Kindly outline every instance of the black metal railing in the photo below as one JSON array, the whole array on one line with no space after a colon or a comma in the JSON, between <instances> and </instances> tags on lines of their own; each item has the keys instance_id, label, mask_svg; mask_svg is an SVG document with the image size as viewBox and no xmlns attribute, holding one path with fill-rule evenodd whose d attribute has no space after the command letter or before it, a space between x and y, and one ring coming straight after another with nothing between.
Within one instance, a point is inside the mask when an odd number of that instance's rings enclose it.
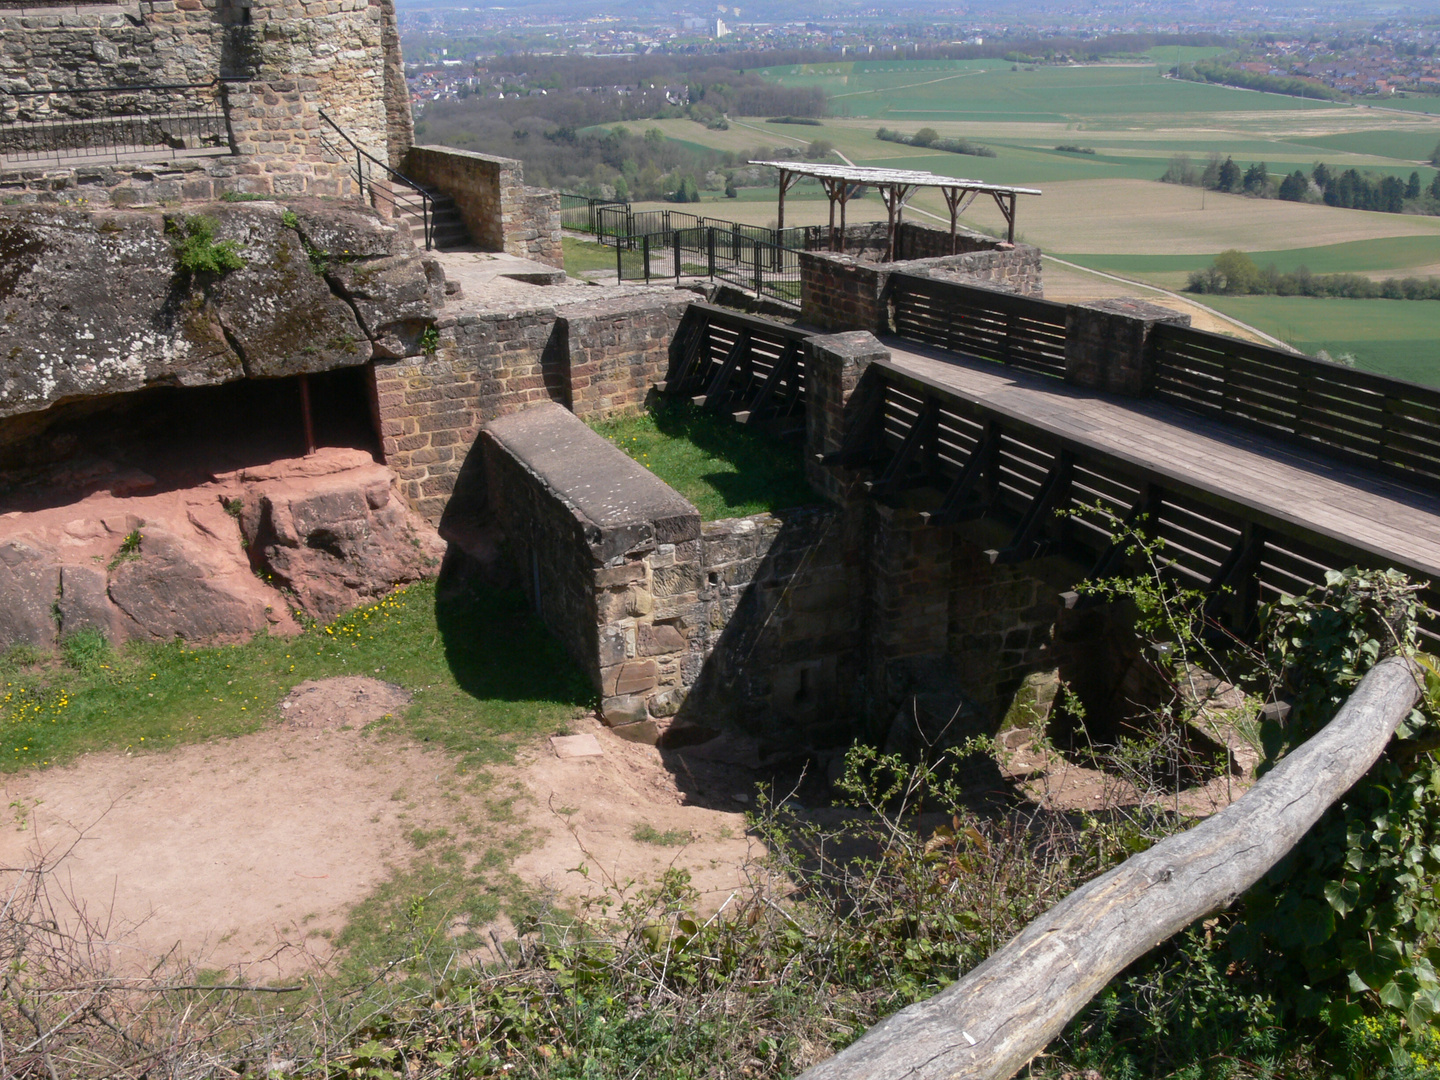
<instances>
[{"instance_id":1,"label":"black metal railing","mask_svg":"<svg viewBox=\"0 0 1440 1080\"><path fill-rule=\"evenodd\" d=\"M808 250L819 245L822 230L815 226L778 229L747 224L667 209L636 211L627 203L598 204L594 210L595 226L593 230L602 243L638 251L645 237L649 237L652 248L669 243L675 232L687 233L696 230L712 230L730 235L729 245L737 246L746 241L754 241L795 250Z\"/></svg>"},{"instance_id":2,"label":"black metal railing","mask_svg":"<svg viewBox=\"0 0 1440 1080\"><path fill-rule=\"evenodd\" d=\"M322 110L318 114L345 145L341 146L322 129L320 135L322 147L329 153L343 160L351 159L350 170L360 201L383 202L394 216L408 216L417 221L421 228L426 251L433 249L435 234L434 200L426 189L368 152Z\"/></svg>"},{"instance_id":3,"label":"black metal railing","mask_svg":"<svg viewBox=\"0 0 1440 1080\"><path fill-rule=\"evenodd\" d=\"M617 278L621 281L646 281L703 277L724 282L760 297L767 297L797 307L801 300L801 273L798 250L760 238L773 236L777 230L751 228L748 232L726 221L721 228L713 224L680 228L632 237L614 246Z\"/></svg>"},{"instance_id":4,"label":"black metal railing","mask_svg":"<svg viewBox=\"0 0 1440 1080\"><path fill-rule=\"evenodd\" d=\"M599 229L599 209L603 207L627 207L628 203L619 200L595 198L564 192L560 192L562 228L583 232L596 233Z\"/></svg>"},{"instance_id":5,"label":"black metal railing","mask_svg":"<svg viewBox=\"0 0 1440 1080\"><path fill-rule=\"evenodd\" d=\"M219 80L207 83L13 91L0 92L0 158L7 164L50 164L107 159L118 160L134 155L163 154L175 157L187 152L227 151L231 141Z\"/></svg>"}]
</instances>

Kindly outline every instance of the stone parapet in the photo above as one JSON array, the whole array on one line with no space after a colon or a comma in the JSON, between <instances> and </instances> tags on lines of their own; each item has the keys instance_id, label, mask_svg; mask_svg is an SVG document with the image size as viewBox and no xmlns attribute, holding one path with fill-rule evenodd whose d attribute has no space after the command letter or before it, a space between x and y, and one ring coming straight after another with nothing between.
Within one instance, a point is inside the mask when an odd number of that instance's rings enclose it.
<instances>
[{"instance_id":1,"label":"stone parapet","mask_svg":"<svg viewBox=\"0 0 1440 1080\"><path fill-rule=\"evenodd\" d=\"M890 354L870 332L853 331L845 333L812 337L806 344L806 435L805 462L807 478L815 489L833 501L844 504L854 495L852 471L826 464L824 458L840 451L849 419L847 406L860 378L870 363L889 360Z\"/></svg>"},{"instance_id":2,"label":"stone parapet","mask_svg":"<svg viewBox=\"0 0 1440 1080\"><path fill-rule=\"evenodd\" d=\"M814 251L800 253L802 321L828 331L861 330L886 334L890 328L887 293L891 275L898 272L919 273L938 279L1003 288L1023 295L1042 296L1040 251L1032 246L995 243L992 248L917 260L878 263L862 256Z\"/></svg>"},{"instance_id":3,"label":"stone parapet","mask_svg":"<svg viewBox=\"0 0 1440 1080\"><path fill-rule=\"evenodd\" d=\"M825 508L705 522L688 502L565 410L551 404L494 422L481 434L488 522L506 534L510 561L543 619L595 684L605 721L627 737L654 742L667 727L730 723L763 734L780 718L809 738L845 725L854 712L861 624L856 516Z\"/></svg>"},{"instance_id":4,"label":"stone parapet","mask_svg":"<svg viewBox=\"0 0 1440 1080\"><path fill-rule=\"evenodd\" d=\"M482 250L504 252L554 266L563 266L558 192L524 186L522 164L517 160L436 146L416 146L407 151L403 168L405 174L423 185L439 189L454 200L474 243Z\"/></svg>"},{"instance_id":5,"label":"stone parapet","mask_svg":"<svg viewBox=\"0 0 1440 1080\"><path fill-rule=\"evenodd\" d=\"M1066 313L1065 379L1075 385L1131 396L1146 396L1150 390L1151 375L1147 355L1147 344L1151 332L1157 324L1190 326L1190 316L1134 298L1117 298L1068 306Z\"/></svg>"}]
</instances>

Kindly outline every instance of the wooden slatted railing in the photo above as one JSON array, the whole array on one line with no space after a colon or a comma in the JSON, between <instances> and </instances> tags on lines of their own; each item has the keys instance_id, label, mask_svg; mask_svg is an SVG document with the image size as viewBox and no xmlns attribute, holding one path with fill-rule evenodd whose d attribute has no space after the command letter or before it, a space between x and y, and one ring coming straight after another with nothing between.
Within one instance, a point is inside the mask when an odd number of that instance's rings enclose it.
<instances>
[{"instance_id":1,"label":"wooden slatted railing","mask_svg":"<svg viewBox=\"0 0 1440 1080\"><path fill-rule=\"evenodd\" d=\"M733 413L745 412L751 421L802 415L805 402L805 343L814 333L769 320L749 316L709 304L692 303L672 341L670 370L664 386L666 392L704 399L705 406Z\"/></svg>"},{"instance_id":2,"label":"wooden slatted railing","mask_svg":"<svg viewBox=\"0 0 1440 1080\"><path fill-rule=\"evenodd\" d=\"M931 522L942 525L979 517L1008 523L1014 532L1007 546L990 553L995 562L1011 562L1062 553L1091 568L1092 578L1123 572L1124 552L1112 539L1114 521L1142 524L1148 534L1163 541L1167 574L1184 586L1208 593L1207 612L1217 622L1244 636L1253 630L1259 605L1324 582L1326 572L1354 565L1383 567L1392 561L1347 541L1314 533L1296 522L1245 504L1241 495L1204 488L1167 475L1148 462L1104 451L1078 438L1064 437L985 401L965 397L951 387L884 362L870 364L855 391L843 447L832 463L869 470L869 493L879 499L925 487L936 492ZM1421 630L1431 642L1440 628L1440 592L1431 585L1420 594L1425 607ZM1426 574L1400 566L1419 581Z\"/></svg>"},{"instance_id":3,"label":"wooden slatted railing","mask_svg":"<svg viewBox=\"0 0 1440 1080\"><path fill-rule=\"evenodd\" d=\"M1063 378L1065 374L1066 305L1038 299L904 273L891 276L890 285L895 331L901 338L937 346L968 356L994 361L1025 370Z\"/></svg>"},{"instance_id":4,"label":"wooden slatted railing","mask_svg":"<svg viewBox=\"0 0 1440 1080\"><path fill-rule=\"evenodd\" d=\"M1440 390L1243 342L1230 337L1173 325L1157 325L1151 335L1153 394L1159 400L1275 437L1309 446L1326 454L1431 487L1440 484Z\"/></svg>"}]
</instances>

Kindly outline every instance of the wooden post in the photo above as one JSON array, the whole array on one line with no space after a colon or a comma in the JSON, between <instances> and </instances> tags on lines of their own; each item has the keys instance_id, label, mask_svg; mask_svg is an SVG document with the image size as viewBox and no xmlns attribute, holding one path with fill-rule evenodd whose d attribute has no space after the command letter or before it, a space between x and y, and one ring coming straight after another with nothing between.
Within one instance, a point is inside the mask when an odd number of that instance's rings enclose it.
<instances>
[{"instance_id":1,"label":"wooden post","mask_svg":"<svg viewBox=\"0 0 1440 1080\"><path fill-rule=\"evenodd\" d=\"M784 220L785 198L788 186L789 170L782 168L779 171L779 191L777 215L778 219L778 229L784 230Z\"/></svg>"},{"instance_id":2,"label":"wooden post","mask_svg":"<svg viewBox=\"0 0 1440 1080\"><path fill-rule=\"evenodd\" d=\"M302 420L306 449L306 456L312 455L317 449L313 422L308 373L302 373L299 377L299 381L302 415Z\"/></svg>"},{"instance_id":3,"label":"wooden post","mask_svg":"<svg viewBox=\"0 0 1440 1080\"><path fill-rule=\"evenodd\" d=\"M805 1080L1007 1080L1040 1052L1087 1002L1126 966L1195 920L1232 903L1292 849L1324 812L1368 771L1421 694L1419 667L1406 657L1384 659L1368 673L1328 725L1287 756L1240 799L1192 829L1165 840L1076 891L1024 929L1012 942L944 991L881 1022L846 1050L800 1075Z\"/></svg>"}]
</instances>

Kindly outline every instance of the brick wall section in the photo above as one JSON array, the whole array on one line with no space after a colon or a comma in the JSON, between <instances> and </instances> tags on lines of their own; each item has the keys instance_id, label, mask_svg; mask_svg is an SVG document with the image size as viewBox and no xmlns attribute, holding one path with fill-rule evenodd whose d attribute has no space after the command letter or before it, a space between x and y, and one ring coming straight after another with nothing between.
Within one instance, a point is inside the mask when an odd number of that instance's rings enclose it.
<instances>
[{"instance_id":1,"label":"brick wall section","mask_svg":"<svg viewBox=\"0 0 1440 1080\"><path fill-rule=\"evenodd\" d=\"M956 254L1002 252L1010 249L1012 245L988 236L971 232L962 227L957 229L952 253L952 241L948 228L942 229L912 221L905 221L897 229L897 258L903 260L916 260L936 258ZM1021 248L1027 245L1014 245Z\"/></svg>"},{"instance_id":2,"label":"brick wall section","mask_svg":"<svg viewBox=\"0 0 1440 1080\"><path fill-rule=\"evenodd\" d=\"M567 306L559 310L559 334L568 359L568 404L577 415L588 420L640 412L653 385L664 380L669 366L669 345L693 294L666 293L651 297L626 297Z\"/></svg>"},{"instance_id":3,"label":"brick wall section","mask_svg":"<svg viewBox=\"0 0 1440 1080\"><path fill-rule=\"evenodd\" d=\"M440 311L437 348L432 354L375 366L377 397L385 461L399 477L401 492L413 508L432 521L438 521L479 428L489 421L550 401L565 405L590 420L639 411L651 386L665 376L670 340L693 294L665 292L566 305L497 311L467 310L464 300Z\"/></svg>"},{"instance_id":4,"label":"brick wall section","mask_svg":"<svg viewBox=\"0 0 1440 1080\"><path fill-rule=\"evenodd\" d=\"M435 146L411 147L404 160L403 173L422 184L436 188L454 199L473 241L481 250L503 252L554 266L563 266L558 192L524 186L522 164L517 160Z\"/></svg>"},{"instance_id":5,"label":"brick wall section","mask_svg":"<svg viewBox=\"0 0 1440 1080\"><path fill-rule=\"evenodd\" d=\"M384 460L396 474L402 494L415 510L433 522L438 521L479 428L486 422L533 405L565 398L563 359L554 352L556 309L540 308L481 314L451 314L447 307L437 325L439 341L434 353L374 367Z\"/></svg>"},{"instance_id":6,"label":"brick wall section","mask_svg":"<svg viewBox=\"0 0 1440 1080\"><path fill-rule=\"evenodd\" d=\"M831 331L858 330L885 333L889 327L886 292L890 277L895 272L925 273L930 277L1003 287L1022 294L1042 296L1039 250L1029 245L996 245L994 249L913 261L881 263L849 255L834 255L827 252L805 252L798 254L801 271L801 321Z\"/></svg>"},{"instance_id":7,"label":"brick wall section","mask_svg":"<svg viewBox=\"0 0 1440 1080\"><path fill-rule=\"evenodd\" d=\"M1066 381L1089 388L1132 396L1144 396L1150 392L1150 370L1147 364L1147 341L1155 325L1162 323L1190 326L1190 317L1160 306L1131 298L1119 298L1069 306L1066 313Z\"/></svg>"}]
</instances>

